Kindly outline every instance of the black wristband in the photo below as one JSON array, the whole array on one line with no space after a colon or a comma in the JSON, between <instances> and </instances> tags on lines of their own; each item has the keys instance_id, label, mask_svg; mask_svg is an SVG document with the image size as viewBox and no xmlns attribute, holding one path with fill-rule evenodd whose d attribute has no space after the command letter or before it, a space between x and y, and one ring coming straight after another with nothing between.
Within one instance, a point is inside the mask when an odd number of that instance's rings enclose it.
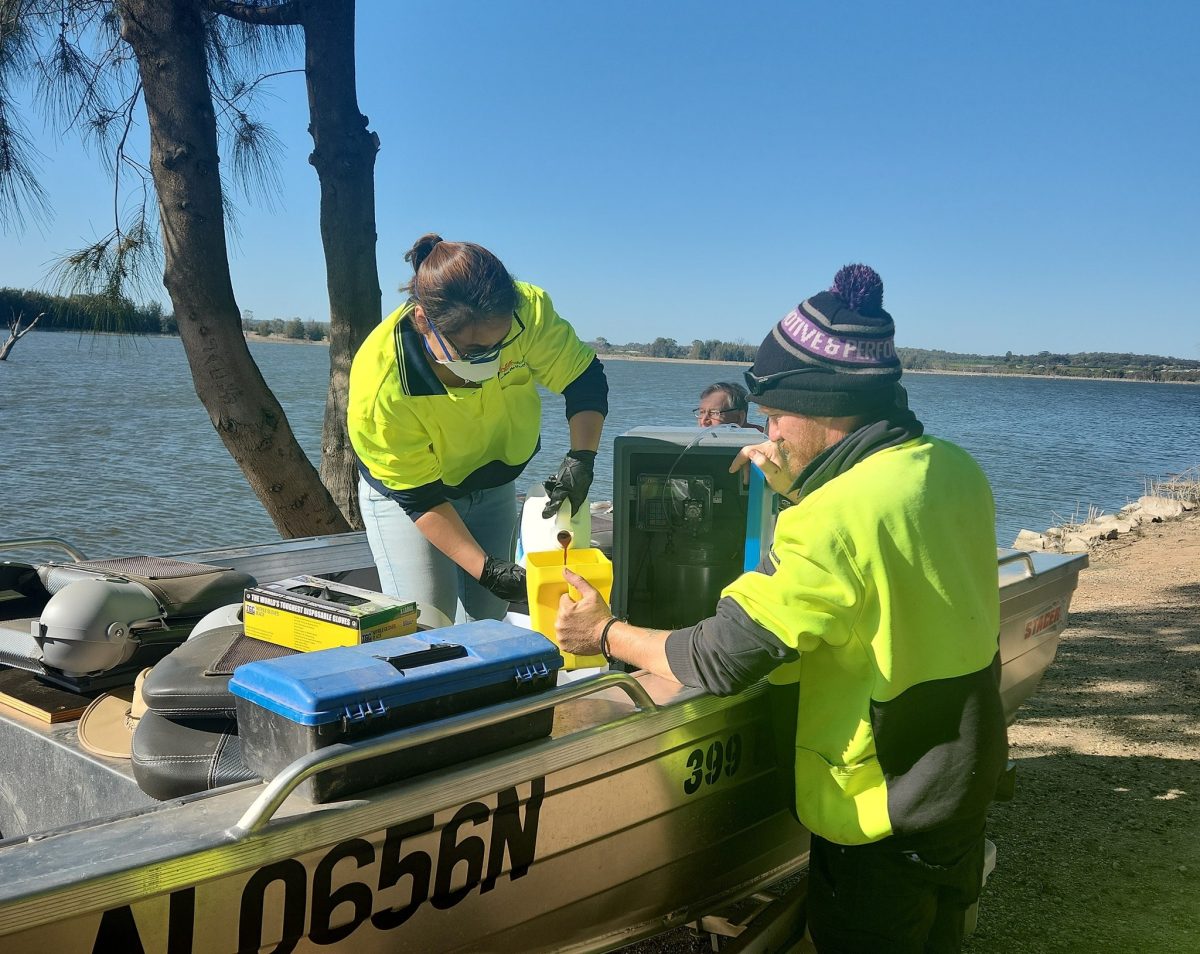
<instances>
[{"instance_id":1,"label":"black wristband","mask_svg":"<svg viewBox=\"0 0 1200 954\"><path fill-rule=\"evenodd\" d=\"M600 638L599 643L600 652L608 663L611 664L615 661L611 655L609 650L608 639L608 633L613 624L619 621L618 617L612 616L606 623L603 628Z\"/></svg>"}]
</instances>

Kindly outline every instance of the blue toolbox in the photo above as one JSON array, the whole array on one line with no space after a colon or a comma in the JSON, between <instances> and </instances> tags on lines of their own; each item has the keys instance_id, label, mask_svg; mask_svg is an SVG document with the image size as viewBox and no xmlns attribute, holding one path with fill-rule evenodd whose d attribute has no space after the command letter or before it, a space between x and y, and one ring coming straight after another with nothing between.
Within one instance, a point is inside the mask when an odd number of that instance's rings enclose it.
<instances>
[{"instance_id":1,"label":"blue toolbox","mask_svg":"<svg viewBox=\"0 0 1200 954\"><path fill-rule=\"evenodd\" d=\"M256 774L269 779L299 757L334 743L355 741L538 693L555 686L563 660L555 644L541 634L489 619L418 634L239 665L228 685L234 698L245 764ZM549 735L554 711L549 709L355 764L318 773L297 790L319 803L446 766Z\"/></svg>"}]
</instances>

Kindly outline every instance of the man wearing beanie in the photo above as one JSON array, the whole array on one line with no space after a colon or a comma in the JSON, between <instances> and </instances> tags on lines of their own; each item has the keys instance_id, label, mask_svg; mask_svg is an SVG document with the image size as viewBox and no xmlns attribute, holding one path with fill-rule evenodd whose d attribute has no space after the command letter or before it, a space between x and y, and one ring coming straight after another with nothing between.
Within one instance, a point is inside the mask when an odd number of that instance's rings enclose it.
<instances>
[{"instance_id":1,"label":"man wearing beanie","mask_svg":"<svg viewBox=\"0 0 1200 954\"><path fill-rule=\"evenodd\" d=\"M928 435L906 403L891 316L882 308L882 282L873 270L858 264L839 271L830 290L813 295L783 317L764 340L745 381L768 421L768 442L744 449L734 466L759 465L771 487L794 503L779 515L771 551L759 566L726 586L712 616L683 631L653 631L614 619L596 590L567 570L564 575L582 594L575 604L564 596L558 616L558 638L564 651L587 655L600 651L665 677L719 694L735 693L768 676L794 742L794 798L797 817L812 833L807 919L813 941L820 952L939 952L960 950L966 909L977 899L982 880L984 816L1008 757L999 689L999 597L991 488L979 467L963 449Z\"/></svg>"}]
</instances>

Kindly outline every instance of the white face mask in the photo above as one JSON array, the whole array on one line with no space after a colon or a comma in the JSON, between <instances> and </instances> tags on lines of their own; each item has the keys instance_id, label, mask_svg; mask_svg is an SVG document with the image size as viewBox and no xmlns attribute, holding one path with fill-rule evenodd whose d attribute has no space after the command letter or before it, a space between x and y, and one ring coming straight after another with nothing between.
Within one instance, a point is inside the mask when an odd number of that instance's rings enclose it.
<instances>
[{"instance_id":1,"label":"white face mask","mask_svg":"<svg viewBox=\"0 0 1200 954\"><path fill-rule=\"evenodd\" d=\"M480 383L497 376L499 369L499 350L492 357L485 360L450 359L448 347L436 328L430 325L432 331L446 357L439 357L426 346L436 363L446 368L461 379L469 383Z\"/></svg>"},{"instance_id":2,"label":"white face mask","mask_svg":"<svg viewBox=\"0 0 1200 954\"><path fill-rule=\"evenodd\" d=\"M438 364L444 366L454 374L463 380L472 383L481 383L496 376L499 371L500 361L498 355L486 361L477 363L463 360L452 360L434 359Z\"/></svg>"}]
</instances>

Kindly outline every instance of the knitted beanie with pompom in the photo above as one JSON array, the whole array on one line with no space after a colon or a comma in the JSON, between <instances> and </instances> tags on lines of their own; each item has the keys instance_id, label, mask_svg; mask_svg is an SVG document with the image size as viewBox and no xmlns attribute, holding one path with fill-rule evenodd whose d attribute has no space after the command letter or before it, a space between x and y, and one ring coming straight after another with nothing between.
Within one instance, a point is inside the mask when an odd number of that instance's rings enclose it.
<instances>
[{"instance_id":1,"label":"knitted beanie with pompom","mask_svg":"<svg viewBox=\"0 0 1200 954\"><path fill-rule=\"evenodd\" d=\"M840 417L880 413L895 405L901 366L894 347L894 326L891 316L882 308L883 284L878 274L866 265L845 265L835 276L832 287L805 300L781 319L762 342L751 370L744 375L753 401L763 406L810 416Z\"/></svg>"}]
</instances>

